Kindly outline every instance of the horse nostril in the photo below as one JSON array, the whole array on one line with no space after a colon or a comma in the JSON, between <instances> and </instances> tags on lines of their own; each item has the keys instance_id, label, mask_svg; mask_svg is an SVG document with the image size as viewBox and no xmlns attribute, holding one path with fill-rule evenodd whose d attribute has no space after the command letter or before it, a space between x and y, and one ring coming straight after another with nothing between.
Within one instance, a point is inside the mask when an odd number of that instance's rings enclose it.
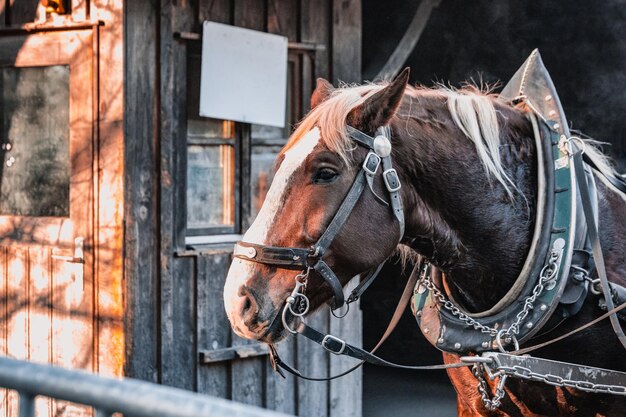
<instances>
[{"instance_id":1,"label":"horse nostril","mask_svg":"<svg viewBox=\"0 0 626 417\"><path fill-rule=\"evenodd\" d=\"M247 287L242 286L239 291L239 295L244 298L242 303L241 316L245 325L252 326L257 319L258 311L258 305L255 299L252 295Z\"/></svg>"},{"instance_id":2,"label":"horse nostril","mask_svg":"<svg viewBox=\"0 0 626 417\"><path fill-rule=\"evenodd\" d=\"M243 311L244 313L248 310L249 310L252 304L252 303L249 296L246 296L243 307Z\"/></svg>"}]
</instances>

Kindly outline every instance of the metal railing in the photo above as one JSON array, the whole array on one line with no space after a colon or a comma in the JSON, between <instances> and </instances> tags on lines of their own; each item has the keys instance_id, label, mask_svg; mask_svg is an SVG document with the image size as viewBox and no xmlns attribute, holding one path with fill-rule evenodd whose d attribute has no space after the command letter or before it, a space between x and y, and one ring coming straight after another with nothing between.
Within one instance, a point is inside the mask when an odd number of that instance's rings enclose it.
<instances>
[{"instance_id":1,"label":"metal railing","mask_svg":"<svg viewBox=\"0 0 626 417\"><path fill-rule=\"evenodd\" d=\"M102 377L82 371L71 370L0 357L0 387L17 391L19 395L19 417L35 417L35 397L42 396L93 407L95 411L95 417L108 417L117 411L127 417L271 417L286 416L285 414L165 386L131 379L115 379Z\"/></svg>"}]
</instances>

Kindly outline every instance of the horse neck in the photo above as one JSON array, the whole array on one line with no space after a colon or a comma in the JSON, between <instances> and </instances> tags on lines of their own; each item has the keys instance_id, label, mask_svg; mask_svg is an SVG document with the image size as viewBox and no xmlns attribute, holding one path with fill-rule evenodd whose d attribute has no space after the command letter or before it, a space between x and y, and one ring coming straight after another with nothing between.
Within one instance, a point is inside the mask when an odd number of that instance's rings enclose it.
<instances>
[{"instance_id":1,"label":"horse neck","mask_svg":"<svg viewBox=\"0 0 626 417\"><path fill-rule=\"evenodd\" d=\"M514 191L513 202L508 196L503 186L487 176L473 145L456 127L445 109L436 112L436 125L411 117L400 120L394 131L401 138L397 146L398 164L407 184L403 197L408 207L406 240L416 251L427 257L445 274L447 283L455 299L459 301L470 311L482 311L491 307L507 293L521 270L532 238L536 176L534 164L534 148L529 123L518 111L503 107L501 115L507 122L502 134L501 157L509 175L520 191Z\"/></svg>"}]
</instances>

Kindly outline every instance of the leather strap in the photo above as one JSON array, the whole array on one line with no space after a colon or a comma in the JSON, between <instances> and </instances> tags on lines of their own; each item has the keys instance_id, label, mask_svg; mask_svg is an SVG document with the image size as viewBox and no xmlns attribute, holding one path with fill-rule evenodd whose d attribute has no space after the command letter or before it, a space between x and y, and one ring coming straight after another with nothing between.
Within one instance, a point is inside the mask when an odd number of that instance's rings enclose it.
<instances>
[{"instance_id":1,"label":"leather strap","mask_svg":"<svg viewBox=\"0 0 626 417\"><path fill-rule=\"evenodd\" d=\"M364 170L363 169L358 172L353 184L347 194L335 215L326 229L315 245L316 249L320 249L318 251L319 256L323 256L324 252L330 245L345 223L350 215L361 195L366 183Z\"/></svg>"},{"instance_id":2,"label":"leather strap","mask_svg":"<svg viewBox=\"0 0 626 417\"><path fill-rule=\"evenodd\" d=\"M347 131L351 138L357 142L361 145L367 148L372 149L374 148L374 139L368 135L351 126L347 125L346 127Z\"/></svg>"},{"instance_id":3,"label":"leather strap","mask_svg":"<svg viewBox=\"0 0 626 417\"><path fill-rule=\"evenodd\" d=\"M320 259L313 268L319 273L326 283L328 283L334 294L334 298L331 304L331 309L335 310L343 306L344 302L344 296L342 286L339 280L332 270L324 261Z\"/></svg>"},{"instance_id":4,"label":"leather strap","mask_svg":"<svg viewBox=\"0 0 626 417\"><path fill-rule=\"evenodd\" d=\"M305 269L313 265L312 258L314 251L301 248L290 248L267 246L241 241L237 241L235 247L234 252L234 256L238 258L260 263L269 264L285 267L293 267L299 269Z\"/></svg>"},{"instance_id":5,"label":"leather strap","mask_svg":"<svg viewBox=\"0 0 626 417\"><path fill-rule=\"evenodd\" d=\"M369 287L375 280L378 276L380 272L385 264L383 261L380 265L370 272L366 278L362 279L358 286L353 289L346 301L347 304L350 304L358 300L361 296Z\"/></svg>"},{"instance_id":6,"label":"leather strap","mask_svg":"<svg viewBox=\"0 0 626 417\"><path fill-rule=\"evenodd\" d=\"M397 172L392 167L391 156L382 158L383 172L383 178L388 191L390 195L390 201L393 212L399 224L399 242L404 235L405 227L405 222L401 197L400 192L400 181Z\"/></svg>"},{"instance_id":7,"label":"leather strap","mask_svg":"<svg viewBox=\"0 0 626 417\"><path fill-rule=\"evenodd\" d=\"M582 151L575 148L573 159L575 174L580 192L584 214L587 221L589 237L591 242L593 255L597 273L600 280L602 291L604 295L607 310L614 310L614 305L609 282L606 274L606 270L596 223L593 213L593 210L583 165ZM618 316L614 313L609 316L612 327L618 338L626 350L626 336L623 331L619 322Z\"/></svg>"},{"instance_id":8,"label":"leather strap","mask_svg":"<svg viewBox=\"0 0 626 417\"><path fill-rule=\"evenodd\" d=\"M611 175L601 171L595 162L595 161L585 154L583 154L582 157L584 162L588 165L593 168L606 178L610 183L623 193L626 193L626 180L624 177L616 175Z\"/></svg>"}]
</instances>

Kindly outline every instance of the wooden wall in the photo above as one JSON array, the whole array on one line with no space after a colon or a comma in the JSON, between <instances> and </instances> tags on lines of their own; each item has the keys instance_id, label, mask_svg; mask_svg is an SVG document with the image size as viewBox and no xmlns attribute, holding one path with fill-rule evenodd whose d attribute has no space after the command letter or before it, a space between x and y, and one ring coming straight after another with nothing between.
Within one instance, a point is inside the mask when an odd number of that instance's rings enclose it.
<instances>
[{"instance_id":1,"label":"wooden wall","mask_svg":"<svg viewBox=\"0 0 626 417\"><path fill-rule=\"evenodd\" d=\"M356 0L183 0L175 2L151 0L135 0L125 2L125 142L125 247L126 375L305 416L361 416L361 371L331 383L296 381L290 375L285 381L273 373L264 354L247 358L202 363L200 354L251 343L234 336L227 322L222 301L223 284L231 258L232 244L198 250L188 250L184 244L185 210L186 76L187 55L190 41L176 36L182 32L200 32L202 20L210 20L285 35L290 41L320 44L325 47L315 52L315 76L352 82L361 81L361 1ZM333 357L304 341L292 339L279 346L285 360L296 365L305 373L322 376L347 368L354 362ZM311 321L359 345L361 339L360 311L340 323L330 319L325 310Z\"/></svg>"}]
</instances>

